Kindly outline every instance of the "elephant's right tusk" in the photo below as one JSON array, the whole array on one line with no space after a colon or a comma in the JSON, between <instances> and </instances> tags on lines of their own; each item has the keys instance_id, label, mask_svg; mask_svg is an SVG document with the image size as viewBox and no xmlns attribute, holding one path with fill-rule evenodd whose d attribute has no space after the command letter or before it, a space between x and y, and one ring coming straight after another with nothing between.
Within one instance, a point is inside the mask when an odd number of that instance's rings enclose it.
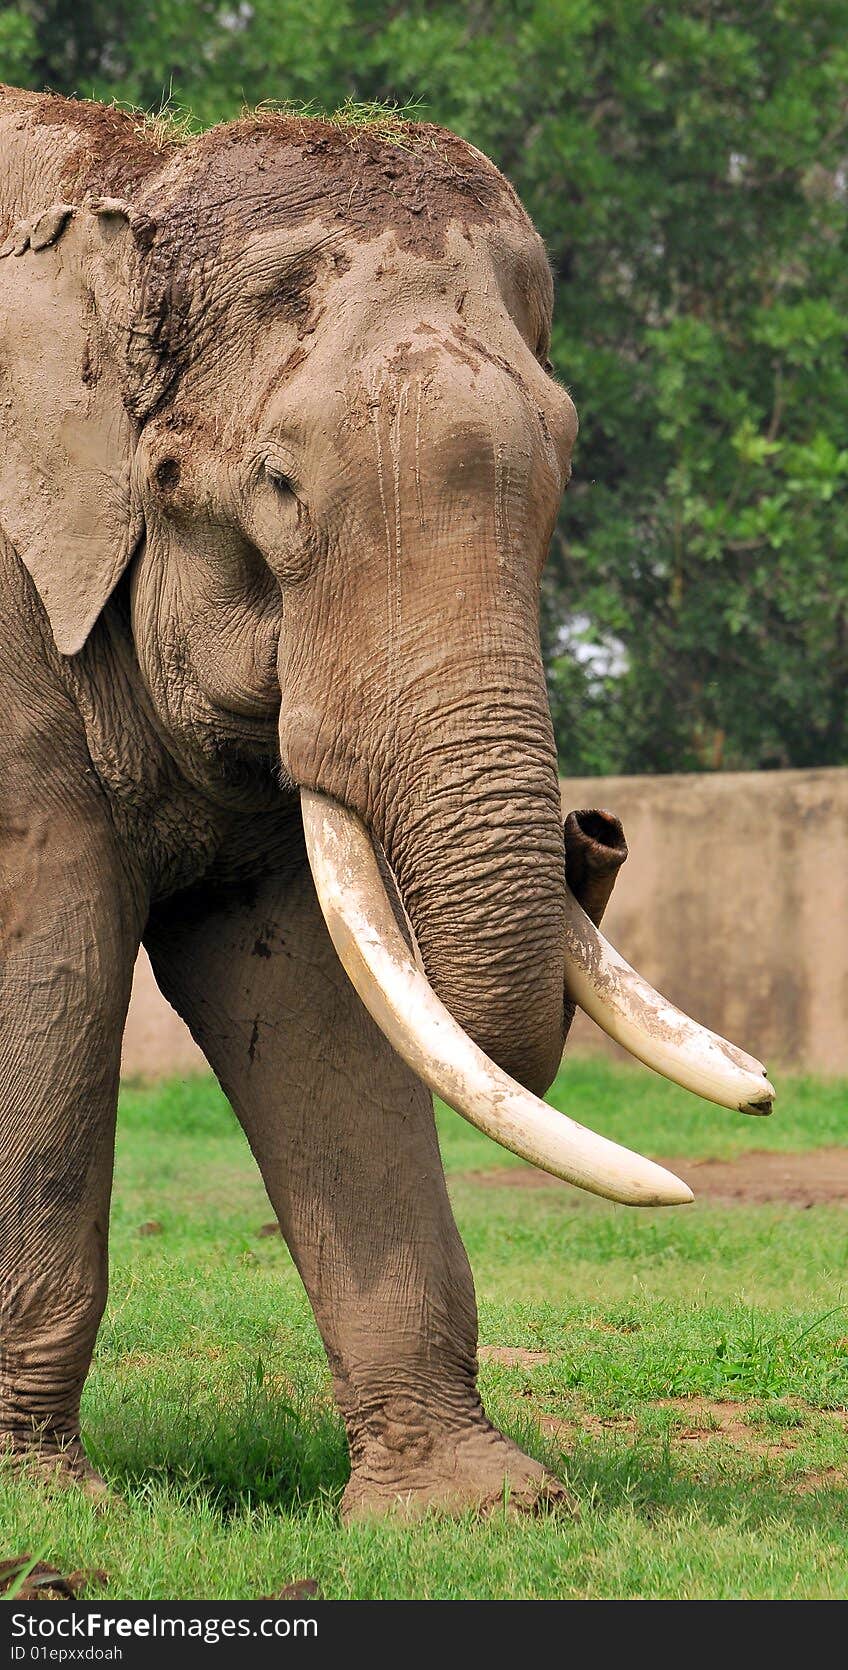
<instances>
[{"instance_id":1,"label":"elephant's right tusk","mask_svg":"<svg viewBox=\"0 0 848 1670\"><path fill-rule=\"evenodd\" d=\"M627 963L596 928L572 894L567 889L565 986L568 995L611 1037L642 1062L674 1082L715 1103L757 1116L770 1114L775 1093L760 1062L680 1012Z\"/></svg>"},{"instance_id":2,"label":"elephant's right tusk","mask_svg":"<svg viewBox=\"0 0 848 1670\"><path fill-rule=\"evenodd\" d=\"M440 1001L407 948L388 899L368 832L356 815L322 794L300 791L307 851L320 905L336 951L361 1000L393 1047L435 1093L498 1143L545 1170L591 1192L630 1205L653 1206L689 1203L694 1198L688 1186L668 1171L559 1114L504 1073L471 1040Z\"/></svg>"}]
</instances>

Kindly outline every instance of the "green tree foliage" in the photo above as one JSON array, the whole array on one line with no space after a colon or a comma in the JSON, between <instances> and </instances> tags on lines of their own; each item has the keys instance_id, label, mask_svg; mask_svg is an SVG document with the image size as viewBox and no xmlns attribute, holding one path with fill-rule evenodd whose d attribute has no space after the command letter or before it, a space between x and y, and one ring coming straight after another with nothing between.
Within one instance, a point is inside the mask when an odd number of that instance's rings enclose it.
<instances>
[{"instance_id":1,"label":"green tree foliage","mask_svg":"<svg viewBox=\"0 0 848 1670\"><path fill-rule=\"evenodd\" d=\"M0 7L0 78L14 84L27 84L32 73L37 51L36 33L32 19L17 7Z\"/></svg>"},{"instance_id":2,"label":"green tree foliage","mask_svg":"<svg viewBox=\"0 0 848 1670\"><path fill-rule=\"evenodd\" d=\"M157 107L168 97L207 124L264 98L305 100L330 108L349 98L423 101L427 112L486 148L513 179L546 239L559 289L553 359L581 413L582 439L542 598L546 661L563 765L570 771L639 771L848 762L848 263L848 0L677 0L665 5L638 0L419 0L397 5L378 0L87 0L19 0L0 9L0 74L14 81Z\"/></svg>"}]
</instances>

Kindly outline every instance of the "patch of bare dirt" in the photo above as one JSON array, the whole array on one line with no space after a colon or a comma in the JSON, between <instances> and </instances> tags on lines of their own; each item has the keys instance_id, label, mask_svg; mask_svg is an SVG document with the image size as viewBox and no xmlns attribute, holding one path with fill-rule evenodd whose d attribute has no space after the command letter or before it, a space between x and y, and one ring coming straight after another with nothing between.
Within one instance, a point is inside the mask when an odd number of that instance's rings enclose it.
<instances>
[{"instance_id":1,"label":"patch of bare dirt","mask_svg":"<svg viewBox=\"0 0 848 1670\"><path fill-rule=\"evenodd\" d=\"M538 1364L548 1364L551 1360L548 1352L519 1348L481 1345L478 1349L478 1361L483 1362L493 1362L505 1366L530 1366Z\"/></svg>"},{"instance_id":2,"label":"patch of bare dirt","mask_svg":"<svg viewBox=\"0 0 848 1670\"><path fill-rule=\"evenodd\" d=\"M596 1438L610 1432L634 1432L636 1425L635 1417L631 1415L620 1415L604 1418L583 1411L578 1417L566 1418L544 1414L539 1417L539 1424L541 1431L566 1446L573 1444L579 1436L587 1434Z\"/></svg>"},{"instance_id":3,"label":"patch of bare dirt","mask_svg":"<svg viewBox=\"0 0 848 1670\"><path fill-rule=\"evenodd\" d=\"M653 1407L677 1411L685 1420L669 1435L671 1444L686 1446L720 1440L744 1449L749 1454L771 1458L797 1449L804 1430L804 1422L789 1427L749 1424L750 1405L740 1402L694 1397L655 1400ZM538 1417L540 1429L568 1449L583 1435L598 1437L611 1432L634 1433L637 1426L635 1415L623 1414L600 1417L585 1410L571 1416L561 1417L543 1414ZM823 1488L844 1487L848 1482L847 1466L800 1474L792 1482L792 1488L801 1494ZM848 1411L810 1411L817 1420L834 1421L848 1433Z\"/></svg>"},{"instance_id":4,"label":"patch of bare dirt","mask_svg":"<svg viewBox=\"0 0 848 1670\"><path fill-rule=\"evenodd\" d=\"M805 1472L788 1481L788 1488L796 1494L804 1495L816 1493L820 1491L836 1489L845 1490L848 1485L848 1467L831 1467Z\"/></svg>"},{"instance_id":5,"label":"patch of bare dirt","mask_svg":"<svg viewBox=\"0 0 848 1670\"><path fill-rule=\"evenodd\" d=\"M745 1418L748 1408L745 1404L729 1400L719 1401L703 1397L656 1399L656 1406L677 1411L686 1421L672 1435L672 1441L685 1444L700 1443L706 1439L719 1438L741 1446L751 1454L771 1455L796 1447L802 1427L754 1426Z\"/></svg>"},{"instance_id":6,"label":"patch of bare dirt","mask_svg":"<svg viewBox=\"0 0 848 1670\"><path fill-rule=\"evenodd\" d=\"M820 1204L848 1205L848 1148L831 1147L798 1153L781 1153L753 1150L730 1160L663 1157L659 1162L687 1182L697 1198L749 1204L780 1203L805 1208ZM485 1187L560 1190L563 1203L577 1204L581 1196L568 1185L537 1169L506 1167L458 1174L459 1178Z\"/></svg>"},{"instance_id":7,"label":"patch of bare dirt","mask_svg":"<svg viewBox=\"0 0 848 1670\"><path fill-rule=\"evenodd\" d=\"M663 1398L655 1400L655 1406L676 1411L686 1419L686 1426L680 1428L677 1435L682 1438L698 1437L705 1435L721 1435L737 1439L749 1437L753 1430L744 1417L749 1406L742 1402L730 1400L717 1400L698 1396L690 1398Z\"/></svg>"}]
</instances>

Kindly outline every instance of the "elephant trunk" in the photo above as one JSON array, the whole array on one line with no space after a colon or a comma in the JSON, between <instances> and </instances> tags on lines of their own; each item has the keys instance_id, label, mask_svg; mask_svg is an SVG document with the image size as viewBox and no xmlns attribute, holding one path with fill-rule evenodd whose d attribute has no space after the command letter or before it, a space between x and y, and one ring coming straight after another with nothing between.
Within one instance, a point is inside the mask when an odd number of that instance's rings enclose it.
<instances>
[{"instance_id":1,"label":"elephant trunk","mask_svg":"<svg viewBox=\"0 0 848 1670\"><path fill-rule=\"evenodd\" d=\"M435 734L416 737L416 758L439 757L431 779L426 767L407 793L391 800L377 830L415 934L425 974L452 1016L487 1056L523 1085L542 1095L558 1070L564 1040L563 963L565 944L565 856L555 756L548 726L502 699L477 725L476 734L451 748Z\"/></svg>"},{"instance_id":2,"label":"elephant trunk","mask_svg":"<svg viewBox=\"0 0 848 1670\"><path fill-rule=\"evenodd\" d=\"M541 1094L557 1075L564 1039L565 855L556 753L539 646L536 599L525 594L491 542L473 539L457 517L440 526L427 550L415 549L425 573L415 588L393 568L387 586L385 560L367 548L353 573L339 569L335 587L327 578L321 607L356 623L330 656L310 628L304 602L292 595L281 641L280 684L288 694L281 713L280 741L283 764L297 786L327 795L358 814L388 861L415 934L426 974L443 1004L484 1053L519 1082Z\"/></svg>"}]
</instances>

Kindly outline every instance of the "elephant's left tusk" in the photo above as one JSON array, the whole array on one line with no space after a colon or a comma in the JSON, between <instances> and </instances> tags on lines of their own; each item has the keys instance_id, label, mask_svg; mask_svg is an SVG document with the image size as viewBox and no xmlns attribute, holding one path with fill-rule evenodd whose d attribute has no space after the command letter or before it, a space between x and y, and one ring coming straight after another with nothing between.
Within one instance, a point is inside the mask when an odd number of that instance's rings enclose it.
<instances>
[{"instance_id":1,"label":"elephant's left tusk","mask_svg":"<svg viewBox=\"0 0 848 1670\"><path fill-rule=\"evenodd\" d=\"M567 888L565 985L567 993L605 1032L638 1059L672 1081L717 1104L751 1114L769 1115L775 1093L762 1064L734 1045L695 1022L664 998L618 954L586 915L572 893Z\"/></svg>"},{"instance_id":2,"label":"elephant's left tusk","mask_svg":"<svg viewBox=\"0 0 848 1670\"><path fill-rule=\"evenodd\" d=\"M688 1186L662 1167L590 1131L552 1109L508 1076L474 1044L441 1002L410 953L393 913L368 832L357 815L322 795L302 789L301 800L307 851L318 898L334 947L358 995L392 1046L433 1091L498 1143L544 1169L591 1192L629 1204L651 1206L688 1203L693 1197Z\"/></svg>"}]
</instances>

